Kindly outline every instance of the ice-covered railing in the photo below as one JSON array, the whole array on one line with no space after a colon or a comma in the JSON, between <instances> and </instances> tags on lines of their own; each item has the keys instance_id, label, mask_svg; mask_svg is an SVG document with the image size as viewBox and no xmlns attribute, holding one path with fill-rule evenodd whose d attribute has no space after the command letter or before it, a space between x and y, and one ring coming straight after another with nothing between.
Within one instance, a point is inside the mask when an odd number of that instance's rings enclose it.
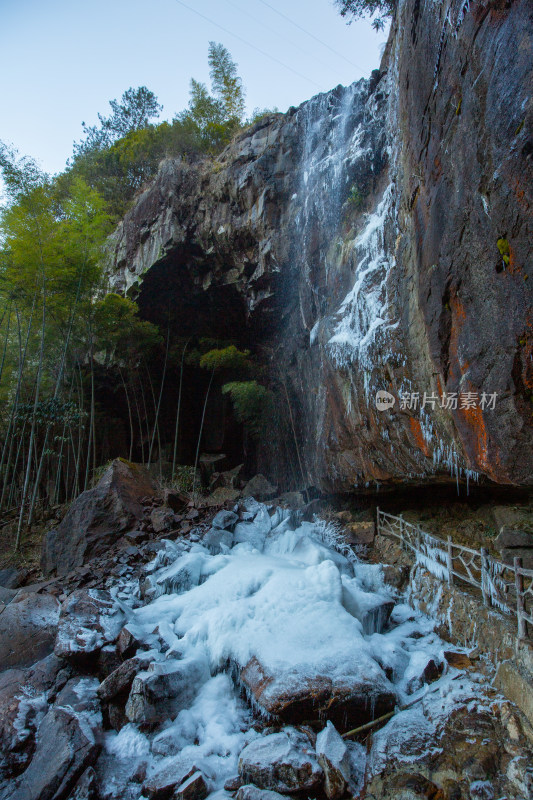
<instances>
[{"instance_id":1,"label":"ice-covered railing","mask_svg":"<svg viewBox=\"0 0 533 800\"><path fill-rule=\"evenodd\" d=\"M445 580L452 586L455 578L465 582L481 591L484 604L489 607L495 607L507 614L515 614L517 621L519 638L527 638L527 623L533 626L533 571L523 568L521 558L515 558L512 566L491 557L484 547L478 550L454 543L449 536L446 542L422 530L416 525L408 522L401 517L386 513L378 508L377 513L377 533L386 536L393 536L401 541L403 549L412 551L418 563L441 580Z\"/></svg>"}]
</instances>

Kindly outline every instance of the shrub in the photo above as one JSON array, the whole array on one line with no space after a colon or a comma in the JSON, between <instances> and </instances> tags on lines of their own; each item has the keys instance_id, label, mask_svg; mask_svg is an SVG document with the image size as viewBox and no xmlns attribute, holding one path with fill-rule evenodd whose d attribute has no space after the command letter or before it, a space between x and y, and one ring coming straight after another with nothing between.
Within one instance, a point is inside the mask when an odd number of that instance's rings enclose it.
<instances>
[{"instance_id":1,"label":"shrub","mask_svg":"<svg viewBox=\"0 0 533 800\"><path fill-rule=\"evenodd\" d=\"M259 438L264 434L273 409L273 399L272 392L254 380L242 382L232 382L225 384L222 388L223 394L229 395L232 401L237 420L242 423L249 434L254 438Z\"/></svg>"}]
</instances>

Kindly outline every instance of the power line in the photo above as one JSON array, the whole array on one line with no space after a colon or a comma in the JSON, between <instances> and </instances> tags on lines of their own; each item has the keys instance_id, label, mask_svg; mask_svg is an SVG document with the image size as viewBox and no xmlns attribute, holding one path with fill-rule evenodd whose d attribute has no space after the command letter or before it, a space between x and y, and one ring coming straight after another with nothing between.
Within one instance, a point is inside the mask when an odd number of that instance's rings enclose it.
<instances>
[{"instance_id":1,"label":"power line","mask_svg":"<svg viewBox=\"0 0 533 800\"><path fill-rule=\"evenodd\" d=\"M333 73L333 69L331 65L320 59L315 55L308 52L279 31L274 28L267 25L261 20L247 10L242 8L231 0L226 0L226 2L241 13L245 14L264 29L282 38L292 46L309 58L311 58L316 62L328 69Z\"/></svg>"},{"instance_id":2,"label":"power line","mask_svg":"<svg viewBox=\"0 0 533 800\"><path fill-rule=\"evenodd\" d=\"M300 78L310 83L316 87L321 91L325 91L322 87L314 81L268 53L262 50L250 42L234 32L229 30L187 4L181 0L174 0L179 4L200 17L214 25L227 34L239 40L253 49L257 52L277 63L286 69L292 72Z\"/></svg>"},{"instance_id":3,"label":"power line","mask_svg":"<svg viewBox=\"0 0 533 800\"><path fill-rule=\"evenodd\" d=\"M356 68L365 74L366 71L361 66L356 64L312 33L304 28L285 14L274 7L264 0L259 0L259 1L300 30L328 49L333 53L344 60L352 66Z\"/></svg>"}]
</instances>

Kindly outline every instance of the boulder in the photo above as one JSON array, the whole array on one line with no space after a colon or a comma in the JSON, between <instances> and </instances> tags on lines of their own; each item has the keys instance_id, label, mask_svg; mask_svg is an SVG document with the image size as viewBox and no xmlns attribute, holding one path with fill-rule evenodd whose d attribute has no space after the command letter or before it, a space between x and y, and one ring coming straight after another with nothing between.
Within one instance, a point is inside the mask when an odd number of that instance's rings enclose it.
<instances>
[{"instance_id":1,"label":"boulder","mask_svg":"<svg viewBox=\"0 0 533 800\"><path fill-rule=\"evenodd\" d=\"M233 511L227 510L220 510L215 516L212 521L212 527L216 529L233 531L238 520L238 516Z\"/></svg>"},{"instance_id":2,"label":"boulder","mask_svg":"<svg viewBox=\"0 0 533 800\"><path fill-rule=\"evenodd\" d=\"M131 691L126 706L126 714L129 720L137 725L151 726L163 720L176 716L179 711L189 706L200 687L210 677L207 663L201 659L190 657L180 660L174 659L161 663L152 663L148 670L138 673L133 681Z\"/></svg>"},{"instance_id":3,"label":"boulder","mask_svg":"<svg viewBox=\"0 0 533 800\"><path fill-rule=\"evenodd\" d=\"M142 788L143 794L147 796L150 800L170 800L170 798L175 798L175 790L183 785L186 780L198 773L197 767L191 763L191 761L181 756L178 756L168 763L168 760L151 775L144 783Z\"/></svg>"},{"instance_id":4,"label":"boulder","mask_svg":"<svg viewBox=\"0 0 533 800\"><path fill-rule=\"evenodd\" d=\"M126 540L133 545L137 545L145 541L149 538L149 532L142 530L133 530L125 533L124 535Z\"/></svg>"},{"instance_id":5,"label":"boulder","mask_svg":"<svg viewBox=\"0 0 533 800\"><path fill-rule=\"evenodd\" d=\"M217 471L220 466L224 466L224 462L226 459L226 455L221 453L215 454L205 453L200 455L199 462L199 467L203 485L209 486L213 474Z\"/></svg>"},{"instance_id":6,"label":"boulder","mask_svg":"<svg viewBox=\"0 0 533 800\"><path fill-rule=\"evenodd\" d=\"M350 783L351 775L351 764L347 745L330 721L317 736L316 747L318 762L324 773L324 790L329 800L336 800L343 796Z\"/></svg>"},{"instance_id":7,"label":"boulder","mask_svg":"<svg viewBox=\"0 0 533 800\"><path fill-rule=\"evenodd\" d=\"M305 734L293 728L287 727L281 732L267 735L253 741L243 749L239 758L239 773L243 780L260 788L285 793L311 791L319 785L324 777L322 770L318 763L314 748Z\"/></svg>"},{"instance_id":8,"label":"boulder","mask_svg":"<svg viewBox=\"0 0 533 800\"><path fill-rule=\"evenodd\" d=\"M170 530L175 526L174 512L168 508L160 507L155 509L151 512L150 519L155 534Z\"/></svg>"},{"instance_id":9,"label":"boulder","mask_svg":"<svg viewBox=\"0 0 533 800\"><path fill-rule=\"evenodd\" d=\"M188 503L190 498L186 493L175 489L166 489L163 496L164 504L174 512L180 512Z\"/></svg>"},{"instance_id":10,"label":"boulder","mask_svg":"<svg viewBox=\"0 0 533 800\"><path fill-rule=\"evenodd\" d=\"M214 472L209 483L209 488L211 492L219 488L235 488L238 477L243 467L243 463L232 469L222 472Z\"/></svg>"},{"instance_id":11,"label":"boulder","mask_svg":"<svg viewBox=\"0 0 533 800\"><path fill-rule=\"evenodd\" d=\"M236 800L283 800L283 795L271 790L260 789L252 784L246 784L238 789L236 796Z\"/></svg>"},{"instance_id":12,"label":"boulder","mask_svg":"<svg viewBox=\"0 0 533 800\"><path fill-rule=\"evenodd\" d=\"M533 534L525 531L514 528L504 526L494 541L495 548L501 551L505 548L533 548Z\"/></svg>"},{"instance_id":13,"label":"boulder","mask_svg":"<svg viewBox=\"0 0 533 800\"><path fill-rule=\"evenodd\" d=\"M98 696L102 702L108 702L120 695L129 694L135 676L141 671L147 668L149 662L149 658L133 657L124 662L115 670L109 675L105 679L100 685L97 691Z\"/></svg>"},{"instance_id":14,"label":"boulder","mask_svg":"<svg viewBox=\"0 0 533 800\"><path fill-rule=\"evenodd\" d=\"M141 500L148 495L153 495L154 488L148 473L140 466L116 458L107 469L95 487L82 493L74 502L58 527L48 532L44 540L41 564L45 575L65 575L94 556L102 552L124 532L136 528L138 522L142 517L143 506Z\"/></svg>"},{"instance_id":15,"label":"boulder","mask_svg":"<svg viewBox=\"0 0 533 800\"><path fill-rule=\"evenodd\" d=\"M61 606L55 596L35 593L27 594L19 593L8 605L0 606L0 670L16 667L27 667L53 652Z\"/></svg>"},{"instance_id":16,"label":"boulder","mask_svg":"<svg viewBox=\"0 0 533 800\"><path fill-rule=\"evenodd\" d=\"M261 474L257 474L247 482L243 490L243 497L252 497L259 500L267 500L275 497L278 488L274 486Z\"/></svg>"},{"instance_id":17,"label":"boulder","mask_svg":"<svg viewBox=\"0 0 533 800\"><path fill-rule=\"evenodd\" d=\"M95 762L100 749L87 722L68 709L59 707L50 709L42 721L38 731L37 746L30 764L14 785L10 800L66 800L87 768Z\"/></svg>"},{"instance_id":18,"label":"boulder","mask_svg":"<svg viewBox=\"0 0 533 800\"><path fill-rule=\"evenodd\" d=\"M197 771L188 778L175 790L174 795L175 800L205 800L209 792L204 777L200 771Z\"/></svg>"},{"instance_id":19,"label":"boulder","mask_svg":"<svg viewBox=\"0 0 533 800\"><path fill-rule=\"evenodd\" d=\"M95 722L97 720L101 721L100 704L97 694L99 683L98 679L93 676L88 676L80 677L79 675L68 680L56 697L54 701L55 706L65 707L79 714L85 714L91 716Z\"/></svg>"},{"instance_id":20,"label":"boulder","mask_svg":"<svg viewBox=\"0 0 533 800\"><path fill-rule=\"evenodd\" d=\"M141 644L127 623L121 630L117 639L116 646L117 652L121 658L128 659L134 656L137 651L141 646Z\"/></svg>"},{"instance_id":21,"label":"boulder","mask_svg":"<svg viewBox=\"0 0 533 800\"><path fill-rule=\"evenodd\" d=\"M58 679L59 673L63 666L63 662L52 654L28 669L10 669L0 673L0 772L9 775L19 774L28 764L35 748L35 731L39 721L47 707L47 700Z\"/></svg>"},{"instance_id":22,"label":"boulder","mask_svg":"<svg viewBox=\"0 0 533 800\"><path fill-rule=\"evenodd\" d=\"M250 692L258 706L269 714L291 724L300 724L306 720L326 717L339 727L354 727L365 723L394 709L396 698L384 679L358 679L354 676L333 682L329 676L318 674L314 677L306 677L295 682L292 675L281 672L275 675L270 674L255 656L241 671L240 680L246 690Z\"/></svg>"},{"instance_id":23,"label":"boulder","mask_svg":"<svg viewBox=\"0 0 533 800\"><path fill-rule=\"evenodd\" d=\"M264 547L267 536L270 530L270 524L267 529L257 518L252 522L240 522L236 525L233 537L234 543L247 543L261 552Z\"/></svg>"},{"instance_id":24,"label":"boulder","mask_svg":"<svg viewBox=\"0 0 533 800\"><path fill-rule=\"evenodd\" d=\"M21 584L24 578L24 573L20 570L13 568L0 569L0 587L3 587L7 589L17 589Z\"/></svg>"},{"instance_id":25,"label":"boulder","mask_svg":"<svg viewBox=\"0 0 533 800\"><path fill-rule=\"evenodd\" d=\"M225 530L213 528L207 532L203 538L203 545L209 550L212 555L216 555L222 552L224 548L231 548L233 544L234 538L233 533L229 530Z\"/></svg>"},{"instance_id":26,"label":"boulder","mask_svg":"<svg viewBox=\"0 0 533 800\"><path fill-rule=\"evenodd\" d=\"M117 610L108 593L102 590L90 589L80 589L73 592L62 604L54 650L55 654L60 657L76 663L85 663L98 653L106 645L116 641L124 622L122 613Z\"/></svg>"}]
</instances>

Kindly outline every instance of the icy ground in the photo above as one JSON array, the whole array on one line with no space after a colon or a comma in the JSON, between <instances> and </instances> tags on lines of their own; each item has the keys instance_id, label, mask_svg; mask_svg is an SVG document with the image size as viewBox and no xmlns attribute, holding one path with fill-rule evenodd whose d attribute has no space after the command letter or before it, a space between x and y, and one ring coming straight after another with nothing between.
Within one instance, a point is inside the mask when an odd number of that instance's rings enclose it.
<instances>
[{"instance_id":1,"label":"icy ground","mask_svg":"<svg viewBox=\"0 0 533 800\"><path fill-rule=\"evenodd\" d=\"M446 664L442 652L449 647L434 633L432 621L408 607L384 582L381 566L361 562L343 546L334 528L321 521L299 523L292 511L271 509L250 499L238 517L223 511L218 524L199 541L168 541L146 568L140 582L131 582L115 590L115 602L127 614L128 627L160 672L180 661L195 664L195 682L189 704L172 719L172 712L148 733L129 722L119 733L107 732L104 753L98 768L107 798L142 798L142 783L134 776L146 768L149 777L179 755L202 771L213 798L232 797L222 786L237 775L238 758L245 745L262 735L257 720L261 710L247 699L238 683L239 670L254 657L290 691L312 676L327 675L335 682L369 680L396 694L398 706L425 694L424 701L398 714L376 734L366 762L362 745L352 745L352 761L360 774L376 774L391 756L401 757L403 740L419 733L421 751L429 733L456 704L485 703L481 676L470 673L467 677ZM428 687L423 674L430 660L443 667L442 676ZM394 606L388 622L384 609Z\"/></svg>"}]
</instances>

